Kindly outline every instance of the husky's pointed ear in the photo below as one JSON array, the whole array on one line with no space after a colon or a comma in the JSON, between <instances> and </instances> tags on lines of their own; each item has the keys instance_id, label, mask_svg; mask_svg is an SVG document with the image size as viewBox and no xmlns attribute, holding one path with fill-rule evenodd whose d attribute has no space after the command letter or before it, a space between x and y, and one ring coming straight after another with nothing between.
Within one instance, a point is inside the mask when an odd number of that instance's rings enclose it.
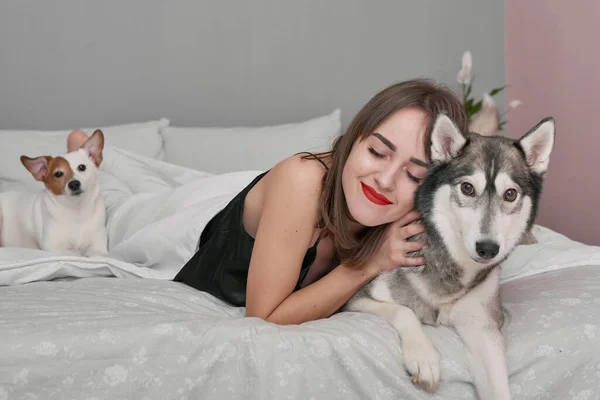
<instances>
[{"instance_id":1,"label":"husky's pointed ear","mask_svg":"<svg viewBox=\"0 0 600 400\"><path fill-rule=\"evenodd\" d=\"M524 135L520 138L518 142L525 154L527 163L532 171L541 174L545 173L548 167L549 159L553 148L555 132L555 120L551 117L547 117L542 120Z\"/></svg>"},{"instance_id":2,"label":"husky's pointed ear","mask_svg":"<svg viewBox=\"0 0 600 400\"><path fill-rule=\"evenodd\" d=\"M437 118L432 130L431 137L431 157L432 161L447 161L457 156L459 152L466 143L466 139L450 118L444 114L440 114Z\"/></svg>"}]
</instances>

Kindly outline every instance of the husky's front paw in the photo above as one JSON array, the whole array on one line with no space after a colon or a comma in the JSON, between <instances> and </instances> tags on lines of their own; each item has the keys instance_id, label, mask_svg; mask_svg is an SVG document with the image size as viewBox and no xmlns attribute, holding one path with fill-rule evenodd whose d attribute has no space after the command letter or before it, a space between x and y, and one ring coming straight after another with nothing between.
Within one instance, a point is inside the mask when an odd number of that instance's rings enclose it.
<instances>
[{"instance_id":1,"label":"husky's front paw","mask_svg":"<svg viewBox=\"0 0 600 400\"><path fill-rule=\"evenodd\" d=\"M421 338L410 338L404 342L402 347L405 367L412 378L413 383L418 383L426 390L430 392L436 391L439 385L440 379L440 358L438 353L427 337Z\"/></svg>"}]
</instances>

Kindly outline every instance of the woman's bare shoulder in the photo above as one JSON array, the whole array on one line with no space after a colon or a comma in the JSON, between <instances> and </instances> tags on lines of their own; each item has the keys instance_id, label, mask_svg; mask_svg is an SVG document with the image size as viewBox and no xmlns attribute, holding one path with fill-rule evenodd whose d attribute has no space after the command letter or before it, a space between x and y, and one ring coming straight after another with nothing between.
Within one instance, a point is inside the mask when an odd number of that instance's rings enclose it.
<instances>
[{"instance_id":1,"label":"woman's bare shoulder","mask_svg":"<svg viewBox=\"0 0 600 400\"><path fill-rule=\"evenodd\" d=\"M269 185L289 188L292 186L307 195L315 195L319 197L322 190L323 179L326 173L326 168L322 163L315 159L309 157L305 159L304 154L298 154L287 158L275 165L271 170L268 175L270 175L268 182ZM326 165L328 160L323 160Z\"/></svg>"},{"instance_id":2,"label":"woman's bare shoulder","mask_svg":"<svg viewBox=\"0 0 600 400\"><path fill-rule=\"evenodd\" d=\"M288 219L292 218L292 214L308 222L316 222L322 187L323 178L326 171L324 166L319 161L310 159L303 159L301 155L294 155L280 162L274 166L248 195L245 203L244 224L248 232L253 238L266 207L279 209L282 213L277 219L281 224L285 224ZM294 210L291 214L289 210Z\"/></svg>"}]
</instances>

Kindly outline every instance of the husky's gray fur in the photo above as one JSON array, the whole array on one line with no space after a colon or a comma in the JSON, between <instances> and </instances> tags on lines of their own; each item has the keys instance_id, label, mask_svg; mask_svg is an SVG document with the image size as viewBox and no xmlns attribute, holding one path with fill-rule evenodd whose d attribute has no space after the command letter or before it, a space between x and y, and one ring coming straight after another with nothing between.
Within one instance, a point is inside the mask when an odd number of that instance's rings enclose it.
<instances>
[{"instance_id":1,"label":"husky's gray fur","mask_svg":"<svg viewBox=\"0 0 600 400\"><path fill-rule=\"evenodd\" d=\"M504 322L499 295L500 263L506 259L529 231L536 218L543 180L554 143L554 119L545 118L518 140L500 136L484 136L474 133L461 133L447 116L441 114L433 126L431 151L432 163L427 177L416 192L416 204L426 231L411 240L426 240L427 246L415 254L424 256L425 264L419 267L404 267L380 275L356 293L344 307L346 311L370 312L383 317L398 330L401 340L405 367L414 380L430 391L436 390L440 381L439 355L423 331L421 324L452 326L459 333L468 350L477 393L483 399L510 399L504 340L500 330Z\"/></svg>"}]
</instances>

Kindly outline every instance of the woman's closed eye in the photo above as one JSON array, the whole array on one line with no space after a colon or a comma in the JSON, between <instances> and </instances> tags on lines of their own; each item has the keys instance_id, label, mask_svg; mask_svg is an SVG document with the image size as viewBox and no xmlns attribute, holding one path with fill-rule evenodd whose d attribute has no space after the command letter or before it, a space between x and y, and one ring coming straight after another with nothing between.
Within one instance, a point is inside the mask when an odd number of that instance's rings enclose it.
<instances>
[{"instance_id":1,"label":"woman's closed eye","mask_svg":"<svg viewBox=\"0 0 600 400\"><path fill-rule=\"evenodd\" d=\"M373 148L375 147L369 146L369 152L373 155L378 158L384 158L386 157L382 154L378 152Z\"/></svg>"},{"instance_id":2,"label":"woman's closed eye","mask_svg":"<svg viewBox=\"0 0 600 400\"><path fill-rule=\"evenodd\" d=\"M410 179L419 184L423 181L423 179L415 176L414 175L409 172L411 171L406 170L406 172Z\"/></svg>"},{"instance_id":3,"label":"woman's closed eye","mask_svg":"<svg viewBox=\"0 0 600 400\"><path fill-rule=\"evenodd\" d=\"M378 152L373 146L369 146L368 150L374 157L382 159L386 157L386 156ZM416 183L419 184L424 180L410 173L409 169L404 168L409 178Z\"/></svg>"}]
</instances>

